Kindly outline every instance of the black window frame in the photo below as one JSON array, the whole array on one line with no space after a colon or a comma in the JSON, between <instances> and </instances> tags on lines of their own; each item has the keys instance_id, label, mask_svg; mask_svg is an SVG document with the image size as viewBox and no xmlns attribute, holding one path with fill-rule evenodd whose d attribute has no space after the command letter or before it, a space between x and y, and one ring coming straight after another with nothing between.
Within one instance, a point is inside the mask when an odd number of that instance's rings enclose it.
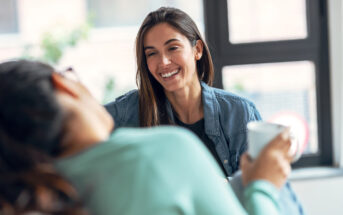
<instances>
[{"instance_id":1,"label":"black window frame","mask_svg":"<svg viewBox=\"0 0 343 215\"><path fill-rule=\"evenodd\" d=\"M319 153L315 154L305 155L297 162L292 166L296 168L300 167L319 166L333 166L331 115L330 86L328 31L328 8L326 0L306 0L308 38L303 39L289 40L232 44L229 41L228 16L227 1L222 1L204 0L205 30L206 38L214 60L215 72L214 87L223 89L222 76L222 70L223 66L265 63L299 61L309 60L315 63L317 106L318 144Z\"/></svg>"}]
</instances>

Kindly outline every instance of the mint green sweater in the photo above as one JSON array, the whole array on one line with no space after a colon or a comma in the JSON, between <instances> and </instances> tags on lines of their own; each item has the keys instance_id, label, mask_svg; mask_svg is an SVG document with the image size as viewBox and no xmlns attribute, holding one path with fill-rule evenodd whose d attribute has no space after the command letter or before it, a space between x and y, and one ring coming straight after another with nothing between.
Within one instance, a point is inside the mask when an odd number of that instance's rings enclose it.
<instances>
[{"instance_id":1,"label":"mint green sweater","mask_svg":"<svg viewBox=\"0 0 343 215\"><path fill-rule=\"evenodd\" d=\"M279 214L278 200L278 190L272 185L265 181L255 181L245 188L245 203L244 208L238 201L230 187L225 181L221 171L210 154L197 137L185 130L173 127L159 127L144 129L117 129L108 140L78 154L57 161L56 166L60 173L76 187L83 201L92 214L99 215L143 215L164 214L169 215L180 214L190 215L253 214L266 214L270 215Z\"/></svg>"}]
</instances>

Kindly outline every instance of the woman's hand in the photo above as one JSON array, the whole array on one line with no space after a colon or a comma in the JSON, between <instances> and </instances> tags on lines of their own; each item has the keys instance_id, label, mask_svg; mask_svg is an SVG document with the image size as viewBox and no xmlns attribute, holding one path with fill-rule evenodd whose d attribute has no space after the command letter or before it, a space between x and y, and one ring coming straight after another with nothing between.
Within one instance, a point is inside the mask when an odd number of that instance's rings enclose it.
<instances>
[{"instance_id":1,"label":"woman's hand","mask_svg":"<svg viewBox=\"0 0 343 215\"><path fill-rule=\"evenodd\" d=\"M243 154L241 158L240 164L242 172L242 177L244 186L248 185L251 182L257 180L266 180L270 182L280 189L283 186L287 178L291 171L290 163L292 159L292 157L289 152L291 144L290 137L288 129L279 135L275 138L263 149L259 155L256 160L252 161L247 153Z\"/></svg>"}]
</instances>

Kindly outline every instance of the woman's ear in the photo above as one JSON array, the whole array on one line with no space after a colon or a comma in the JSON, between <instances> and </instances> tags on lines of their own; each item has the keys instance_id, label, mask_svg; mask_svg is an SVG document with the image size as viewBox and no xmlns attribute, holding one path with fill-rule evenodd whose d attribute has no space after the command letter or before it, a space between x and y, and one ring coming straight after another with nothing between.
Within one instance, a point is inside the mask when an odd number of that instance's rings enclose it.
<instances>
[{"instance_id":1,"label":"woman's ear","mask_svg":"<svg viewBox=\"0 0 343 215\"><path fill-rule=\"evenodd\" d=\"M66 93L74 97L79 97L80 93L79 87L77 87L77 83L73 81L67 79L60 75L56 73L53 73L52 76L52 81L54 85L56 90Z\"/></svg>"},{"instance_id":2,"label":"woman's ear","mask_svg":"<svg viewBox=\"0 0 343 215\"><path fill-rule=\"evenodd\" d=\"M202 41L201 40L197 40L195 46L195 58L196 60L200 60L202 56L203 52L203 46L204 46Z\"/></svg>"}]
</instances>

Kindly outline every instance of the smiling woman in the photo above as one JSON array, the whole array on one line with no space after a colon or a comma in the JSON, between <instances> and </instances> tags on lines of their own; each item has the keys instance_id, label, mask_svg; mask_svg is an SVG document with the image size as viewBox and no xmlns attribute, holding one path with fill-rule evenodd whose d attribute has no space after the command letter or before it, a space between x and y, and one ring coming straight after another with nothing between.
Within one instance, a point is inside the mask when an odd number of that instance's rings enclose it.
<instances>
[{"instance_id":1,"label":"smiling woman","mask_svg":"<svg viewBox=\"0 0 343 215\"><path fill-rule=\"evenodd\" d=\"M148 14L141 26L136 39L137 75L138 90L132 91L105 106L114 118L116 127L148 127L166 124L178 125L189 129L199 136L217 161L224 173L228 176L234 173L238 168L238 159L246 148L246 140L245 127L247 122L260 119L260 115L251 102L230 93L210 87L212 83L214 72L212 59L206 43L193 20L181 10L173 8L161 8Z\"/></svg>"},{"instance_id":2,"label":"smiling woman","mask_svg":"<svg viewBox=\"0 0 343 215\"><path fill-rule=\"evenodd\" d=\"M114 119L116 127L148 127L168 124L181 126L188 129L198 136L216 161L226 177L231 176L239 169L239 157L247 150L247 143L246 126L249 121L260 120L261 118L253 103L243 98L228 92L211 87L214 73L212 58L206 43L193 20L184 12L178 9L164 7L149 13L141 25L136 38L136 48L137 70L136 79L139 90L134 90L118 98L105 106ZM282 214L302 214L302 210L288 183L282 190L280 199L282 199ZM209 171L204 168L205 175Z\"/></svg>"}]
</instances>

